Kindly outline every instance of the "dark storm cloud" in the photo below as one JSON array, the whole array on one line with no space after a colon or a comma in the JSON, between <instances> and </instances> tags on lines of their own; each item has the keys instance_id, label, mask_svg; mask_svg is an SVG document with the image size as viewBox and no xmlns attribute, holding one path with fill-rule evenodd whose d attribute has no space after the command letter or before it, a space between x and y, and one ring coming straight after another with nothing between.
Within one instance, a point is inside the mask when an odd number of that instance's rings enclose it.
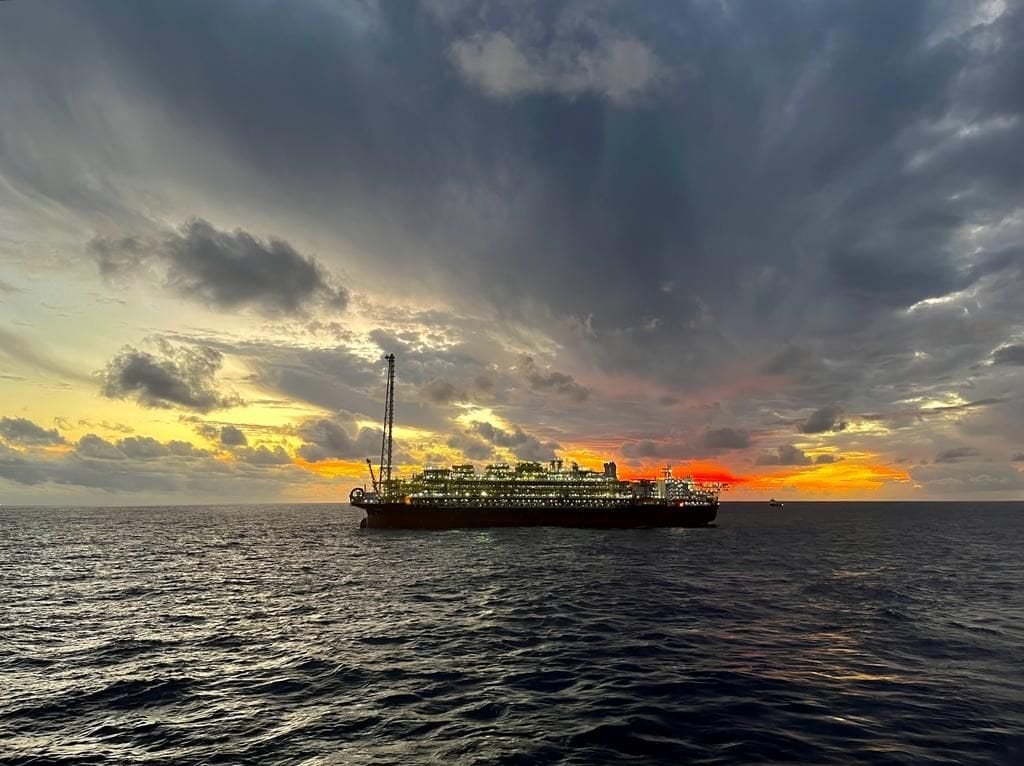
<instances>
[{"instance_id":1,"label":"dark storm cloud","mask_svg":"<svg viewBox=\"0 0 1024 766\"><path fill-rule=\"evenodd\" d=\"M978 449L968 446L961 446L943 450L936 455L933 462L936 463L955 463L970 458L975 457L981 454Z\"/></svg>"},{"instance_id":2,"label":"dark storm cloud","mask_svg":"<svg viewBox=\"0 0 1024 766\"><path fill-rule=\"evenodd\" d=\"M1016 365L1017 366L1024 365L1024 344L1017 344L1000 347L993 352L992 359L994 364Z\"/></svg>"},{"instance_id":3,"label":"dark storm cloud","mask_svg":"<svg viewBox=\"0 0 1024 766\"><path fill-rule=\"evenodd\" d=\"M432 380L420 389L421 396L433 404L447 404L454 401L465 401L466 397L465 392L459 390L451 382L442 380Z\"/></svg>"},{"instance_id":4,"label":"dark storm cloud","mask_svg":"<svg viewBox=\"0 0 1024 766\"><path fill-rule=\"evenodd\" d=\"M655 458L671 460L687 460L697 458L717 456L731 451L745 449L751 446L752 440L750 433L744 430L730 427L706 428L695 438L687 440L664 440L642 439L624 443L621 450L624 457L635 459L644 459Z\"/></svg>"},{"instance_id":5,"label":"dark storm cloud","mask_svg":"<svg viewBox=\"0 0 1024 766\"><path fill-rule=\"evenodd\" d=\"M762 372L773 375L795 375L822 371L822 364L820 359L808 349L796 346L789 345L770 358L762 367Z\"/></svg>"},{"instance_id":6,"label":"dark storm cloud","mask_svg":"<svg viewBox=\"0 0 1024 766\"><path fill-rule=\"evenodd\" d=\"M732 428L720 428L718 429L707 429L701 436L698 442L699 446L709 450L730 450L743 449L751 445L750 433Z\"/></svg>"},{"instance_id":7,"label":"dark storm cloud","mask_svg":"<svg viewBox=\"0 0 1024 766\"><path fill-rule=\"evenodd\" d=\"M795 327L821 328L856 306L882 312L969 285L977 273L958 269L953 241L965 221L1014 208L1004 191L1019 194L1018 167L1001 159L1020 136L1020 125L990 130L984 121L1018 113L1019 103L988 81L1013 82L1020 12L1014 8L986 28L968 23L976 10L970 5L833 3L828 8L794 1L773 4L657 3L587 7L572 2L539 4L467 3L440 15L407 3L346 11L319 5L273 12L240 3L220 3L214 20L206 3L67 6L79 26L95 30L104 44L94 65L133 75L122 87L143 87L152 100L174 105L184 125L203 126L231 156L269 184L289 189L286 205L331 218L363 251L385 255L382 272L423 277L425 286L485 298L516 316L586 321L602 342L588 351L604 367L667 363L656 348L687 349L701 339L699 298L725 336L753 330L751 340L787 337ZM679 360L663 374L694 375L707 368ZM76 38L66 48L71 59L96 55ZM621 336L637 354L600 353ZM700 356L716 365L730 361L709 343ZM22 29L32 29L33 11L20 11ZM654 103L622 97L652 92ZM964 88L981 77L987 87Z\"/></svg>"},{"instance_id":8,"label":"dark storm cloud","mask_svg":"<svg viewBox=\"0 0 1024 766\"><path fill-rule=\"evenodd\" d=\"M462 433L458 433L450 437L447 442L448 446L459 451L467 458L471 460L484 460L490 457L493 453L493 447L483 440L470 434Z\"/></svg>"},{"instance_id":9,"label":"dark storm cloud","mask_svg":"<svg viewBox=\"0 0 1024 766\"><path fill-rule=\"evenodd\" d=\"M514 425L511 431L506 431L489 423L476 421L472 425L473 430L489 443L499 447L509 449L517 459L527 461L543 461L553 459L561 445L554 442L542 442L538 437L527 433L518 425Z\"/></svg>"},{"instance_id":10,"label":"dark storm cloud","mask_svg":"<svg viewBox=\"0 0 1024 766\"><path fill-rule=\"evenodd\" d=\"M206 347L176 347L162 340L158 356L126 345L100 374L103 396L120 399L132 397L143 407L162 408L178 407L203 412L241 405L242 401L237 395L224 393L219 390L215 376L224 362L220 351Z\"/></svg>"},{"instance_id":11,"label":"dark storm cloud","mask_svg":"<svg viewBox=\"0 0 1024 766\"><path fill-rule=\"evenodd\" d=\"M225 446L247 446L248 440L244 432L232 425L225 425L220 429L219 438L221 444Z\"/></svg>"},{"instance_id":12,"label":"dark storm cloud","mask_svg":"<svg viewBox=\"0 0 1024 766\"><path fill-rule=\"evenodd\" d=\"M220 231L205 220L195 219L155 240L146 240L134 237L112 238L96 237L88 245L89 252L96 260L102 273L109 278L135 274L154 264L166 269L165 284L184 297L224 309L251 307L265 314L301 314L316 306L342 311L348 303L348 291L334 285L323 266L312 258L300 254L287 242L273 238L265 242L242 230L231 232Z\"/></svg>"},{"instance_id":13,"label":"dark storm cloud","mask_svg":"<svg viewBox=\"0 0 1024 766\"><path fill-rule=\"evenodd\" d=\"M9 442L30 445L46 445L63 444L65 440L56 429L46 429L27 419L3 417L0 421L0 436Z\"/></svg>"},{"instance_id":14,"label":"dark storm cloud","mask_svg":"<svg viewBox=\"0 0 1024 766\"><path fill-rule=\"evenodd\" d=\"M759 455L756 461L756 465L804 466L802 465L810 465L813 461L804 451L790 444L779 446L774 454L770 452Z\"/></svg>"},{"instance_id":15,"label":"dark storm cloud","mask_svg":"<svg viewBox=\"0 0 1024 766\"><path fill-rule=\"evenodd\" d=\"M807 434L815 434L843 430L847 427L847 423L843 418L843 410L840 406L831 405L816 410L805 420L797 426L800 431Z\"/></svg>"},{"instance_id":16,"label":"dark storm cloud","mask_svg":"<svg viewBox=\"0 0 1024 766\"><path fill-rule=\"evenodd\" d=\"M523 355L518 362L518 370L525 379L532 390L540 392L550 392L564 396L575 402L582 402L587 400L590 394L589 389L577 383L571 375L548 369L541 368L530 355Z\"/></svg>"},{"instance_id":17,"label":"dark storm cloud","mask_svg":"<svg viewBox=\"0 0 1024 766\"><path fill-rule=\"evenodd\" d=\"M679 442L657 442L653 440L641 440L624 443L621 450L624 457L636 459L656 458L677 459L688 459L696 456L691 444Z\"/></svg>"},{"instance_id":18,"label":"dark storm cloud","mask_svg":"<svg viewBox=\"0 0 1024 766\"><path fill-rule=\"evenodd\" d=\"M297 455L310 462L317 462L333 459L363 459L380 454L382 433L379 429L357 428L353 420L346 418L342 421L320 418L307 421L297 428L297 434L307 442L297 449Z\"/></svg>"},{"instance_id":19,"label":"dark storm cloud","mask_svg":"<svg viewBox=\"0 0 1024 766\"><path fill-rule=\"evenodd\" d=\"M842 456L836 456L828 453L818 455L814 460L814 464L831 464L843 460Z\"/></svg>"}]
</instances>

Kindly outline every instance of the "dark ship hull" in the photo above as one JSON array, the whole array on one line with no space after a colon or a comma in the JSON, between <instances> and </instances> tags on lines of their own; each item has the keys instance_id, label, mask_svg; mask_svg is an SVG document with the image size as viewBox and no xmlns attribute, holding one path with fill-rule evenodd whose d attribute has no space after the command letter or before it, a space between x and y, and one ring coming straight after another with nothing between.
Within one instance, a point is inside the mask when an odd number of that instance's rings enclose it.
<instances>
[{"instance_id":1,"label":"dark ship hull","mask_svg":"<svg viewBox=\"0 0 1024 766\"><path fill-rule=\"evenodd\" d=\"M683 505L654 503L639 503L611 508L525 507L465 507L402 503L352 503L366 511L367 515L362 525L369 528L412 529L453 529L457 528L546 526L588 528L699 527L712 523L717 515L718 501L712 503Z\"/></svg>"}]
</instances>

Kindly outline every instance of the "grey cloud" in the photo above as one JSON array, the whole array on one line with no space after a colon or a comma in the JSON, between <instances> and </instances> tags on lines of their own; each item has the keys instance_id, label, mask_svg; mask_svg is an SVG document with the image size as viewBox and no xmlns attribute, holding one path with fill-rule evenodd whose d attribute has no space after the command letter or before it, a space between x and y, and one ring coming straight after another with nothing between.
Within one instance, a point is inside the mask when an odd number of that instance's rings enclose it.
<instances>
[{"instance_id":1,"label":"grey cloud","mask_svg":"<svg viewBox=\"0 0 1024 766\"><path fill-rule=\"evenodd\" d=\"M535 436L527 433L518 425L513 426L512 431L505 431L489 423L477 421L472 424L473 430L488 442L498 447L510 449L517 459L526 461L545 460L552 460L560 446L554 442L543 442Z\"/></svg>"},{"instance_id":2,"label":"grey cloud","mask_svg":"<svg viewBox=\"0 0 1024 766\"><path fill-rule=\"evenodd\" d=\"M198 417L194 416L184 416L185 421L194 423L193 427L196 432L205 438L212 442L219 442L220 435L220 431L216 425L200 421Z\"/></svg>"},{"instance_id":3,"label":"grey cloud","mask_svg":"<svg viewBox=\"0 0 1024 766\"><path fill-rule=\"evenodd\" d=\"M826 453L817 456L814 460L814 464L831 464L843 460L843 456L837 456Z\"/></svg>"},{"instance_id":4,"label":"grey cloud","mask_svg":"<svg viewBox=\"0 0 1024 766\"><path fill-rule=\"evenodd\" d=\"M178 440L173 440L163 443L152 437L146 436L134 436L123 438L114 443L93 433L83 435L75 445L75 453L82 457L104 460L150 460L169 456L182 457L208 457L211 453L194 447L191 443Z\"/></svg>"},{"instance_id":5,"label":"grey cloud","mask_svg":"<svg viewBox=\"0 0 1024 766\"><path fill-rule=\"evenodd\" d=\"M318 462L331 459L362 459L380 454L382 432L378 429L362 428L357 430L353 422L340 423L334 420L322 418L306 421L297 430L297 434L307 442L297 449L297 455L310 462Z\"/></svg>"},{"instance_id":6,"label":"grey cloud","mask_svg":"<svg viewBox=\"0 0 1024 766\"><path fill-rule=\"evenodd\" d=\"M927 488L936 496L945 497L986 495L992 493L1009 493L1009 497L1019 497L1024 487L1024 474L1008 463L994 463L980 464L973 461L950 464L914 466L908 472L913 479Z\"/></svg>"},{"instance_id":7,"label":"grey cloud","mask_svg":"<svg viewBox=\"0 0 1024 766\"><path fill-rule=\"evenodd\" d=\"M2 280L0 280L0 293L11 293L18 292L20 289Z\"/></svg>"},{"instance_id":8,"label":"grey cloud","mask_svg":"<svg viewBox=\"0 0 1024 766\"><path fill-rule=\"evenodd\" d=\"M229 446L247 446L248 440L244 432L232 425L225 425L220 429L219 436L219 440L222 445Z\"/></svg>"},{"instance_id":9,"label":"grey cloud","mask_svg":"<svg viewBox=\"0 0 1024 766\"><path fill-rule=\"evenodd\" d=\"M577 383L573 377L567 374L540 367L530 355L524 355L518 361L517 368L527 381L531 389L542 392L552 392L566 397L576 402L582 402L588 400L590 393L589 389Z\"/></svg>"},{"instance_id":10,"label":"grey cloud","mask_svg":"<svg viewBox=\"0 0 1024 766\"><path fill-rule=\"evenodd\" d=\"M459 451L467 458L471 460L484 460L489 458L493 453L493 447L482 439L465 433L458 433L450 437L447 442L448 446Z\"/></svg>"},{"instance_id":11,"label":"grey cloud","mask_svg":"<svg viewBox=\"0 0 1024 766\"><path fill-rule=\"evenodd\" d=\"M15 443L33 445L45 445L64 444L65 440L56 429L46 429L25 418L18 418L2 417L0 421L0 436L10 442Z\"/></svg>"},{"instance_id":12,"label":"grey cloud","mask_svg":"<svg viewBox=\"0 0 1024 766\"><path fill-rule=\"evenodd\" d=\"M276 446L269 448L263 445L254 448L250 447L244 447L237 449L233 453L237 459L250 464L267 466L280 465L287 465L292 462L291 458L285 450L281 446Z\"/></svg>"},{"instance_id":13,"label":"grey cloud","mask_svg":"<svg viewBox=\"0 0 1024 766\"><path fill-rule=\"evenodd\" d=\"M94 434L86 434L80 438L75 447L75 452L84 457L105 460L122 460L126 458L125 453L119 449L112 443Z\"/></svg>"},{"instance_id":14,"label":"grey cloud","mask_svg":"<svg viewBox=\"0 0 1024 766\"><path fill-rule=\"evenodd\" d=\"M224 393L219 390L215 377L223 362L223 355L218 351L208 347L177 347L161 341L158 356L126 345L100 374L102 382L102 394L107 397L121 399L131 397L144 407L159 408L177 407L202 412L241 405L242 401L236 394Z\"/></svg>"},{"instance_id":15,"label":"grey cloud","mask_svg":"<svg viewBox=\"0 0 1024 766\"><path fill-rule=\"evenodd\" d=\"M141 238L128 236L114 239L96 236L88 243L87 250L96 261L101 274L108 280L113 280L136 273L148 265L152 254L158 246Z\"/></svg>"},{"instance_id":16,"label":"grey cloud","mask_svg":"<svg viewBox=\"0 0 1024 766\"><path fill-rule=\"evenodd\" d=\"M147 436L133 436L118 440L117 447L126 457L136 459L151 459L171 455L171 448L155 439Z\"/></svg>"},{"instance_id":17,"label":"grey cloud","mask_svg":"<svg viewBox=\"0 0 1024 766\"><path fill-rule=\"evenodd\" d=\"M955 463L981 454L978 449L968 446L961 446L943 450L936 455L933 462L936 463Z\"/></svg>"},{"instance_id":18,"label":"grey cloud","mask_svg":"<svg viewBox=\"0 0 1024 766\"><path fill-rule=\"evenodd\" d=\"M1017 366L1024 365L1024 344L1015 344L1001 347L995 350L992 356L992 360L994 364L1016 365Z\"/></svg>"},{"instance_id":19,"label":"grey cloud","mask_svg":"<svg viewBox=\"0 0 1024 766\"><path fill-rule=\"evenodd\" d=\"M560 446L555 442L543 442L538 439L532 437L526 442L511 449L517 460L530 461L548 461L554 459Z\"/></svg>"},{"instance_id":20,"label":"grey cloud","mask_svg":"<svg viewBox=\"0 0 1024 766\"><path fill-rule=\"evenodd\" d=\"M818 372L822 370L821 360L807 348L792 345L788 345L769 359L762 367L762 372L773 375L806 373L807 372Z\"/></svg>"},{"instance_id":21,"label":"grey cloud","mask_svg":"<svg viewBox=\"0 0 1024 766\"><path fill-rule=\"evenodd\" d=\"M170 453L178 457L187 458L202 458L209 457L210 453L206 450L197 448L189 442L178 440L170 440L167 444Z\"/></svg>"},{"instance_id":22,"label":"grey cloud","mask_svg":"<svg viewBox=\"0 0 1024 766\"><path fill-rule=\"evenodd\" d=\"M385 365L379 360L368 360L344 345L308 348L268 342L227 340L181 335L178 339L191 343L201 343L242 360L254 372L249 382L281 393L286 398L311 404L321 409L373 415L374 421L382 416L385 382ZM449 373L454 369L475 370L479 364L446 352L412 352L401 355L396 385L396 419L403 425L437 430L448 426L446 411L415 395L414 391L430 380Z\"/></svg>"},{"instance_id":23,"label":"grey cloud","mask_svg":"<svg viewBox=\"0 0 1024 766\"><path fill-rule=\"evenodd\" d=\"M696 456L693 447L690 443L674 441L662 442L646 439L623 443L621 450L624 457L636 459L654 458L677 459L688 459Z\"/></svg>"},{"instance_id":24,"label":"grey cloud","mask_svg":"<svg viewBox=\"0 0 1024 766\"><path fill-rule=\"evenodd\" d=\"M1011 461L1014 462L1024 462L1024 453L1017 453L1012 456Z\"/></svg>"},{"instance_id":25,"label":"grey cloud","mask_svg":"<svg viewBox=\"0 0 1024 766\"><path fill-rule=\"evenodd\" d=\"M46 481L45 473L32 461L17 451L3 444L0 444L0 477L26 485L36 485Z\"/></svg>"},{"instance_id":26,"label":"grey cloud","mask_svg":"<svg viewBox=\"0 0 1024 766\"><path fill-rule=\"evenodd\" d=\"M843 418L843 410L840 406L830 405L814 411L808 418L798 425L800 431L807 434L815 434L843 430L847 427L847 423Z\"/></svg>"},{"instance_id":27,"label":"grey cloud","mask_svg":"<svg viewBox=\"0 0 1024 766\"><path fill-rule=\"evenodd\" d=\"M486 396L494 392L496 385L494 378L486 374L479 374L474 378L473 383L474 389L479 393Z\"/></svg>"},{"instance_id":28,"label":"grey cloud","mask_svg":"<svg viewBox=\"0 0 1024 766\"><path fill-rule=\"evenodd\" d=\"M432 380L420 389L420 395L433 404L446 404L456 401L465 401L466 397L465 392L458 389L453 384L448 381L440 380Z\"/></svg>"},{"instance_id":29,"label":"grey cloud","mask_svg":"<svg viewBox=\"0 0 1024 766\"><path fill-rule=\"evenodd\" d=\"M724 427L722 428L705 428L696 438L687 440L673 439L663 440L641 439L624 443L621 450L624 457L635 459L659 458L669 460L685 460L713 455L728 451L744 449L752 444L750 433L741 429Z\"/></svg>"},{"instance_id":30,"label":"grey cloud","mask_svg":"<svg viewBox=\"0 0 1024 766\"><path fill-rule=\"evenodd\" d=\"M401 339L393 333L380 328L375 328L369 332L369 338L380 347L384 353L406 354L409 350L409 345L408 341Z\"/></svg>"},{"instance_id":31,"label":"grey cloud","mask_svg":"<svg viewBox=\"0 0 1024 766\"><path fill-rule=\"evenodd\" d=\"M80 439L72 453L56 455L19 453L0 443L0 478L25 486L49 485L49 493L56 487L75 487L147 497L174 498L186 497L213 500L234 497L256 500L276 496L283 488L305 481L309 475L294 467L283 466L278 450L255 450L250 454L242 447L243 453L234 464L214 459L209 454L179 440L161 443L150 437L132 437L113 444L93 434L87 434ZM107 494L102 502L109 502Z\"/></svg>"},{"instance_id":32,"label":"grey cloud","mask_svg":"<svg viewBox=\"0 0 1024 766\"><path fill-rule=\"evenodd\" d=\"M1014 448L1024 445L1024 398L1018 395L1008 397L989 406L971 409L956 420L957 433L950 436L955 437L960 435L988 440L1002 439ZM1024 384L1024 379L1011 374L1003 384L1009 389Z\"/></svg>"},{"instance_id":33,"label":"grey cloud","mask_svg":"<svg viewBox=\"0 0 1024 766\"><path fill-rule=\"evenodd\" d=\"M334 284L323 266L314 259L301 254L285 241L274 239L265 242L242 230L231 232L220 231L205 220L195 219L184 224L178 232L170 231L153 241L132 237L113 238L96 237L88 245L89 252L97 260L101 273L108 277L132 275L149 266L164 268L166 285L184 297L201 301L221 309L252 308L269 315L306 313L314 307L343 310L348 302L348 291Z\"/></svg>"},{"instance_id":34,"label":"grey cloud","mask_svg":"<svg viewBox=\"0 0 1024 766\"><path fill-rule=\"evenodd\" d=\"M812 462L811 458L802 450L790 444L786 444L778 447L775 453L764 453L758 456L755 464L762 465L772 465L789 466L810 465Z\"/></svg>"},{"instance_id":35,"label":"grey cloud","mask_svg":"<svg viewBox=\"0 0 1024 766\"><path fill-rule=\"evenodd\" d=\"M711 450L730 450L743 449L750 446L751 440L748 432L732 428L721 428L717 429L708 429L701 435L698 446Z\"/></svg>"}]
</instances>

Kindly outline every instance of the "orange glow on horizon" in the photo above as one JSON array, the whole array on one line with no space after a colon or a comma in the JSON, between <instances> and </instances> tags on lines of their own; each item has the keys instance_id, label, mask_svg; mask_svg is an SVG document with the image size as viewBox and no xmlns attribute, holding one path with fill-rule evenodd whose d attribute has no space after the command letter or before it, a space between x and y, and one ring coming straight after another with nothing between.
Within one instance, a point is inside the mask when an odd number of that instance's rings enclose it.
<instances>
[{"instance_id":1,"label":"orange glow on horizon","mask_svg":"<svg viewBox=\"0 0 1024 766\"><path fill-rule=\"evenodd\" d=\"M748 485L750 489L776 490L785 489L814 494L830 495L829 494L874 492L882 489L887 482L906 484L911 482L911 478L905 470L879 463L848 459L834 463L810 466L794 467L762 476L752 478Z\"/></svg>"},{"instance_id":2,"label":"orange glow on horizon","mask_svg":"<svg viewBox=\"0 0 1024 766\"><path fill-rule=\"evenodd\" d=\"M316 462L311 462L296 456L294 460L294 464L309 472L328 479L341 478L369 478L365 462L346 460L327 460Z\"/></svg>"},{"instance_id":3,"label":"orange glow on horizon","mask_svg":"<svg viewBox=\"0 0 1024 766\"><path fill-rule=\"evenodd\" d=\"M698 481L723 483L732 488L742 490L743 494L777 492L784 490L805 494L824 495L859 494L878 492L889 482L911 484L911 478L905 470L872 461L878 456L864 456L864 458L842 460L834 463L787 467L782 467L769 473L738 474L732 469L714 461L698 460L672 465L675 477L691 476ZM626 467L619 472L623 479L655 478L660 476L664 463L643 465L637 468Z\"/></svg>"}]
</instances>

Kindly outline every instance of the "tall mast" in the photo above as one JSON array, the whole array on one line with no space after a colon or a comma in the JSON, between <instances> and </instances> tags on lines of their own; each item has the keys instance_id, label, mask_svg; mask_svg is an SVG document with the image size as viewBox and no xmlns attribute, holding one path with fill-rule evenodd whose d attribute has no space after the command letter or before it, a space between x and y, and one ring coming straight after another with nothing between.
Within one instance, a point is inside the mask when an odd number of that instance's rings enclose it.
<instances>
[{"instance_id":1,"label":"tall mast","mask_svg":"<svg viewBox=\"0 0 1024 766\"><path fill-rule=\"evenodd\" d=\"M387 423L387 452L386 457L387 479L390 485L392 477L392 459L393 437L394 413L394 401L395 393L394 389L395 371L395 358L394 354L387 355L388 365L388 400Z\"/></svg>"},{"instance_id":2,"label":"tall mast","mask_svg":"<svg viewBox=\"0 0 1024 766\"><path fill-rule=\"evenodd\" d=\"M385 412L379 473L381 489L382 493L389 492L392 475L393 437L395 358L394 354L388 354L385 358L388 363L388 370L385 400Z\"/></svg>"}]
</instances>

